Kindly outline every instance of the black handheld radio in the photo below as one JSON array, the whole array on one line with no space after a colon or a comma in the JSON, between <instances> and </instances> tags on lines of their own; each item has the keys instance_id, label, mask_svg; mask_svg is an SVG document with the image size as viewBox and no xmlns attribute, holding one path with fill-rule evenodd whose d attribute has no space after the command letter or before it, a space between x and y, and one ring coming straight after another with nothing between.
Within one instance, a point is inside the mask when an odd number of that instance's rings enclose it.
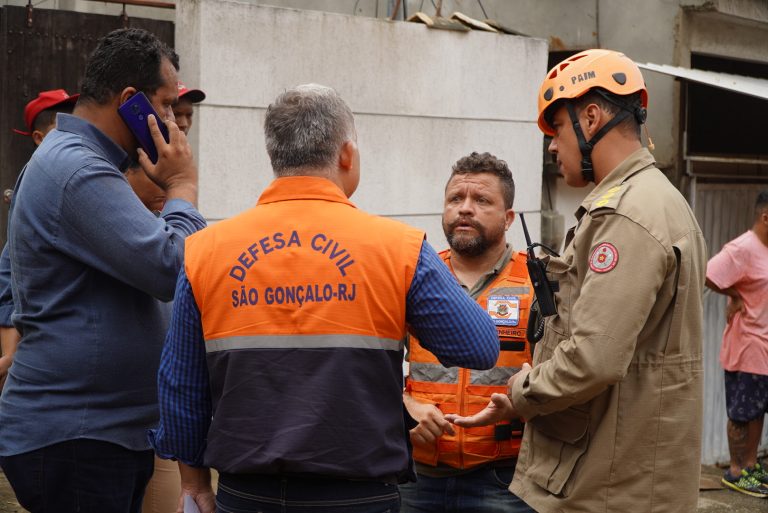
<instances>
[{"instance_id":1,"label":"black handheld radio","mask_svg":"<svg viewBox=\"0 0 768 513\"><path fill-rule=\"evenodd\" d=\"M547 317L556 314L557 310L554 295L558 288L557 282L552 282L547 278L546 271L546 264L540 259L536 257L533 250L538 246L543 248L556 255L558 254L546 246L539 243L532 243L527 228L524 218L524 213L519 214L522 225L527 245L527 266L529 275L534 289L539 310L541 317Z\"/></svg>"}]
</instances>

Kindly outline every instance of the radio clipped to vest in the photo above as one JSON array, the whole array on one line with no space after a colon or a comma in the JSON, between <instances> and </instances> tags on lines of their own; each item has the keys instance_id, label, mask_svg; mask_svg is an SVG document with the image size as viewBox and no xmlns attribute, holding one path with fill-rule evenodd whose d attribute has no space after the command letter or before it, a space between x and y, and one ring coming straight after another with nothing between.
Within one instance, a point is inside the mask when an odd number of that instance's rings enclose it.
<instances>
[{"instance_id":1,"label":"radio clipped to vest","mask_svg":"<svg viewBox=\"0 0 768 513\"><path fill-rule=\"evenodd\" d=\"M529 342L534 343L539 341L543 335L544 327L544 318L556 314L557 310L554 295L558 288L558 283L550 281L546 274L546 264L534 254L534 247L541 247L556 256L560 256L554 250L540 243L532 243L524 218L524 213L519 213L526 241L528 258L526 263L529 275L536 297L536 303L529 317L527 336Z\"/></svg>"}]
</instances>

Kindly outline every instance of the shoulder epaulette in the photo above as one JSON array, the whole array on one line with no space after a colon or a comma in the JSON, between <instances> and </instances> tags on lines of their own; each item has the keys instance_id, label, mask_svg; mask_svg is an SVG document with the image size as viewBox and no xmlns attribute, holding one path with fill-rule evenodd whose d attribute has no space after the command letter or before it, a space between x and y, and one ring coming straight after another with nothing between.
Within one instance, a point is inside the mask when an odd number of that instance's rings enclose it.
<instances>
[{"instance_id":1,"label":"shoulder epaulette","mask_svg":"<svg viewBox=\"0 0 768 513\"><path fill-rule=\"evenodd\" d=\"M631 184L624 182L609 189L603 194L593 201L588 210L591 213L602 209L611 210L616 210L623 196L629 188Z\"/></svg>"}]
</instances>

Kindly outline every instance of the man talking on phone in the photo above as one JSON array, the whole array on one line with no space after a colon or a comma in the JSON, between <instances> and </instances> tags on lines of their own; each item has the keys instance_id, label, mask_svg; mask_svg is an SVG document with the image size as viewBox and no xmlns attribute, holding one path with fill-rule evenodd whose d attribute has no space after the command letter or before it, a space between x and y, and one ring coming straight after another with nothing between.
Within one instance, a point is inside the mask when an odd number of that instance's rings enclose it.
<instances>
[{"instance_id":1,"label":"man talking on phone","mask_svg":"<svg viewBox=\"0 0 768 513\"><path fill-rule=\"evenodd\" d=\"M123 29L111 32L101 40L86 66L81 95L72 115L59 115L56 129L47 136L18 178L9 221L10 266L15 312L12 320L22 336L0 403L0 463L22 506L31 512L139 512L144 488L152 473L153 457L145 432L157 423L156 374L167 321L159 302L172 299L186 236L206 225L197 208L197 171L188 142L173 120L172 106L178 96L178 55L151 34L141 29ZM158 217L148 211L134 193L122 172L137 153L137 140L118 114L118 107L139 91L144 93L169 130L168 143L161 137L155 116L146 117L159 158L154 166L140 149L137 155L148 176L164 190L168 200Z\"/></svg>"}]
</instances>

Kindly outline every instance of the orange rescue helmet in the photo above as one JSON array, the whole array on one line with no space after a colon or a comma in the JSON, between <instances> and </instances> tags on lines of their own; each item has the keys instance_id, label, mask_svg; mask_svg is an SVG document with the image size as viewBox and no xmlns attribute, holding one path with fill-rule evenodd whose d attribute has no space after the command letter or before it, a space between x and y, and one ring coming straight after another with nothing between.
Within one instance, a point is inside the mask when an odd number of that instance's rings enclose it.
<instances>
[{"instance_id":1,"label":"orange rescue helmet","mask_svg":"<svg viewBox=\"0 0 768 513\"><path fill-rule=\"evenodd\" d=\"M648 97L647 90L640 70L636 64L622 53L605 49L589 49L574 55L564 60L551 69L541 85L538 97L538 126L546 135L553 136L555 132L545 119L545 111L558 100L578 98L593 88L602 88L617 95L629 95L640 91L643 109L647 107Z\"/></svg>"}]
</instances>

